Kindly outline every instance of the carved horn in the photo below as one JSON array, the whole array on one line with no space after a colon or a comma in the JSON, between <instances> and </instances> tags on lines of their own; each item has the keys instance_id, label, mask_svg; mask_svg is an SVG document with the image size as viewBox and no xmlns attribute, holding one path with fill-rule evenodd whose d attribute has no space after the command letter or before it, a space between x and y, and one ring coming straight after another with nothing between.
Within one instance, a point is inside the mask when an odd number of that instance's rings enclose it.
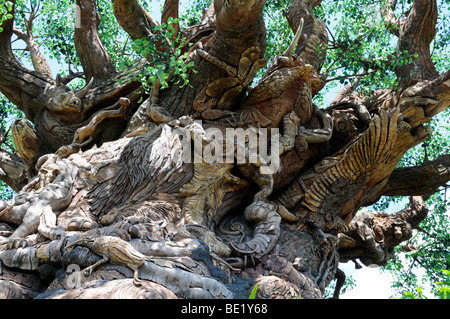
<instances>
[{"instance_id":1,"label":"carved horn","mask_svg":"<svg viewBox=\"0 0 450 319\"><path fill-rule=\"evenodd\" d=\"M91 88L93 84L94 78L91 78L88 84L82 89L76 92L75 94L78 98L83 99L87 94Z\"/></svg>"},{"instance_id":2,"label":"carved horn","mask_svg":"<svg viewBox=\"0 0 450 319\"><path fill-rule=\"evenodd\" d=\"M57 74L56 79L56 86L59 86L63 84L61 74Z\"/></svg>"},{"instance_id":3,"label":"carved horn","mask_svg":"<svg viewBox=\"0 0 450 319\"><path fill-rule=\"evenodd\" d=\"M305 19L301 18L300 23L294 38L291 43L287 49L284 53L283 56L292 56L293 52L299 41L302 34L304 24L304 20Z\"/></svg>"}]
</instances>

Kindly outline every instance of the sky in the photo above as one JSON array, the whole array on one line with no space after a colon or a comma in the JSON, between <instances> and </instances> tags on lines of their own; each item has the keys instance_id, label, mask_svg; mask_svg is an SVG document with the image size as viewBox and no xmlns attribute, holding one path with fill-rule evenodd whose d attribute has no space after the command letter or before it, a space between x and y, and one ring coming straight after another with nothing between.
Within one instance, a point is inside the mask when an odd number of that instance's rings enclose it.
<instances>
[{"instance_id":1,"label":"sky","mask_svg":"<svg viewBox=\"0 0 450 319\"><path fill-rule=\"evenodd\" d=\"M339 268L346 273L347 276L352 276L357 286L345 293L340 295L340 299L389 299L393 294L391 287L392 277L387 273L380 272L379 268L364 267L361 269L355 269L353 262L348 262L344 264L342 262Z\"/></svg>"}]
</instances>

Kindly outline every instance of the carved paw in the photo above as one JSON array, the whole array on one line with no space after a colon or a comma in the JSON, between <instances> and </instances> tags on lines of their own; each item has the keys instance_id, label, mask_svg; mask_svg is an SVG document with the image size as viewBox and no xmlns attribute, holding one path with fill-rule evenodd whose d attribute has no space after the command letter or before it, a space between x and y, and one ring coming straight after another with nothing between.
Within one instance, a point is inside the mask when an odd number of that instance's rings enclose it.
<instances>
[{"instance_id":1,"label":"carved paw","mask_svg":"<svg viewBox=\"0 0 450 319\"><path fill-rule=\"evenodd\" d=\"M12 250L10 249L24 248L28 246L29 244L27 240L23 238L10 238L7 245L7 249Z\"/></svg>"},{"instance_id":2,"label":"carved paw","mask_svg":"<svg viewBox=\"0 0 450 319\"><path fill-rule=\"evenodd\" d=\"M85 277L87 277L92 274L93 270L93 267L89 267L85 268L82 272L82 275Z\"/></svg>"},{"instance_id":3,"label":"carved paw","mask_svg":"<svg viewBox=\"0 0 450 319\"><path fill-rule=\"evenodd\" d=\"M66 158L75 153L79 152L80 149L72 145L67 145L60 147L55 153L58 157L65 158Z\"/></svg>"},{"instance_id":4,"label":"carved paw","mask_svg":"<svg viewBox=\"0 0 450 319\"><path fill-rule=\"evenodd\" d=\"M242 257L242 259L240 258L235 258L232 260L234 267L239 268L244 268L248 265L255 266L257 261L260 261L260 259L257 255L259 249L255 247L251 247L247 244L245 243L241 243L231 242L230 245L231 251L235 254Z\"/></svg>"}]
</instances>

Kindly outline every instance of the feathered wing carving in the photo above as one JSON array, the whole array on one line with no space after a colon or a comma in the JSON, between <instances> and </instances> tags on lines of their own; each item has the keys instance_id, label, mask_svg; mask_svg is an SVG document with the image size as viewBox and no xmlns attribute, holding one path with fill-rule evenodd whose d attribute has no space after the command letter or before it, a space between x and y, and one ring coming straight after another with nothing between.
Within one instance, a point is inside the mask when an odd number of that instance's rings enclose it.
<instances>
[{"instance_id":1,"label":"feathered wing carving","mask_svg":"<svg viewBox=\"0 0 450 319\"><path fill-rule=\"evenodd\" d=\"M367 185L369 180L382 180L386 175L384 162L388 161L397 136L397 123L399 115L399 109L395 109L389 113L382 109L379 115L375 115L368 128L347 150L342 156L341 160L318 177L308 189L301 203L302 207L299 213L309 222L323 229L326 223L325 219L332 221L337 214L344 203L354 197L357 193L361 191L363 185Z\"/></svg>"},{"instance_id":2,"label":"feathered wing carving","mask_svg":"<svg viewBox=\"0 0 450 319\"><path fill-rule=\"evenodd\" d=\"M134 137L125 148L119 160L121 169L115 175L90 189L88 195L90 199L92 212L96 215L101 216L115 207L146 200L158 193L171 193L175 192L192 178L192 164L185 164L178 152L182 152L182 144L178 135L172 133L171 127L164 125L144 135Z\"/></svg>"}]
</instances>

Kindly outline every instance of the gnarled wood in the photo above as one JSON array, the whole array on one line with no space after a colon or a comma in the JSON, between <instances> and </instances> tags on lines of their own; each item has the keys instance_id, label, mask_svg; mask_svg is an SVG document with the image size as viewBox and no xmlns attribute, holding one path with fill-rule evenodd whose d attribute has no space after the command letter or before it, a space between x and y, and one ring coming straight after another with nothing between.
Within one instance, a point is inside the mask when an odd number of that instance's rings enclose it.
<instances>
[{"instance_id":1,"label":"gnarled wood","mask_svg":"<svg viewBox=\"0 0 450 319\"><path fill-rule=\"evenodd\" d=\"M436 2L415 0L409 17L397 19L393 16L394 1L388 1L385 14L394 32L399 26L399 47L419 53L418 59L395 69L402 90L376 90L367 96L356 90L357 81L343 89L327 109L319 109L312 100L326 83L320 71L326 52L326 29L312 13L321 0L293 0L286 15L295 34L286 51L272 58L260 82L250 87L258 71L265 66L266 32L263 19L264 0L214 1L198 25L178 32L193 42L192 48L182 47L195 67L186 74L192 86L162 88L156 84L149 96L136 90L142 85L133 78L146 61L136 61L136 67L117 75L96 33L99 21L93 1L78 0L79 14L75 40L88 82L83 90L70 90L59 75L54 81L47 73L27 70L13 56L9 46L14 24L9 20L3 22L4 32L0 33L0 90L23 111L34 127L17 125L13 128L18 150L25 164L6 153L0 153L0 178L14 185L19 192L12 200L0 204L0 268L0 286L8 298L36 297L41 298L119 298L247 298L256 284L260 298L321 298L325 288L337 275L339 262L358 258L365 264L384 264L392 255L393 247L410 238L411 232L428 213L423 200L415 197L404 211L392 215L360 213L358 209L386 194L415 194L404 187L403 176L407 174L434 181L411 186L422 195L449 181L446 156L417 168L395 169L407 150L427 139L432 133L426 123L450 105L450 71L438 75L428 63L428 45L434 35ZM114 13L118 22L133 40L153 35L150 28L157 24L135 0L114 0ZM40 282L25 282L19 274L27 272L39 273L52 282L45 293ZM178 16L178 0L166 0L163 21ZM21 188L27 164L29 171L36 165L36 176ZM93 64L102 64L104 68L94 69Z\"/></svg>"}]
</instances>

